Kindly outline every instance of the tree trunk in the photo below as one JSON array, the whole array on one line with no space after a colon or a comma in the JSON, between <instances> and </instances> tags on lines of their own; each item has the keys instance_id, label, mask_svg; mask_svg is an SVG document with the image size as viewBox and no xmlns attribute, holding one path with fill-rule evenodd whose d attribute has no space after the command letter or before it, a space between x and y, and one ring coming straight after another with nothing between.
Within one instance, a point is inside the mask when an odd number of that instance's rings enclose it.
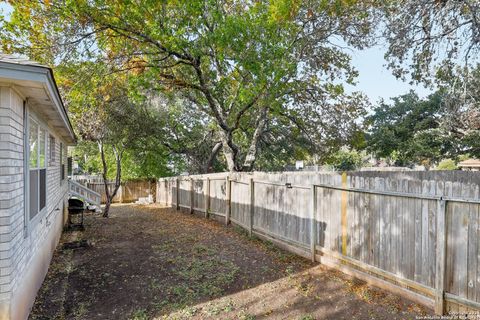
<instances>
[{"instance_id":1,"label":"tree trunk","mask_svg":"<svg viewBox=\"0 0 480 320\"><path fill-rule=\"evenodd\" d=\"M119 151L114 144L112 147L115 156L116 164L116 174L114 190L112 194L112 200L114 196L115 197L121 184L121 166L122 152L124 151Z\"/></svg>"},{"instance_id":2,"label":"tree trunk","mask_svg":"<svg viewBox=\"0 0 480 320\"><path fill-rule=\"evenodd\" d=\"M213 163L216 158L218 153L221 149L223 144L221 143L223 142L220 142L216 143L210 154L209 158L208 158L204 168L204 173L208 173L213 172L212 167L213 167Z\"/></svg>"},{"instance_id":3,"label":"tree trunk","mask_svg":"<svg viewBox=\"0 0 480 320\"><path fill-rule=\"evenodd\" d=\"M223 151L227 164L227 167L229 172L233 172L238 171L236 166L235 159L235 154L228 142L228 135L225 131L221 130L220 131L220 137L222 141Z\"/></svg>"},{"instance_id":4,"label":"tree trunk","mask_svg":"<svg viewBox=\"0 0 480 320\"><path fill-rule=\"evenodd\" d=\"M103 217L108 217L109 210L111 202L110 193L108 187L108 182L107 177L108 167L106 162L104 148L103 141L98 141L98 144L101 157L102 165L102 177L104 185L104 188L106 196L106 204L103 213Z\"/></svg>"},{"instance_id":5,"label":"tree trunk","mask_svg":"<svg viewBox=\"0 0 480 320\"><path fill-rule=\"evenodd\" d=\"M242 167L244 171L252 171L255 163L258 149L258 144L264 132L267 121L267 109L265 106L261 111L259 116L258 116L256 128L245 159L244 163Z\"/></svg>"},{"instance_id":6,"label":"tree trunk","mask_svg":"<svg viewBox=\"0 0 480 320\"><path fill-rule=\"evenodd\" d=\"M267 108L263 108L257 120L256 128L253 135L252 139L243 164L241 162L239 155L238 149L232 140L232 135L220 129L220 136L222 143L222 150L225 157L227 163L227 167L229 172L247 171L252 171L255 162L258 151L258 145L261 138L265 130L267 122Z\"/></svg>"},{"instance_id":7,"label":"tree trunk","mask_svg":"<svg viewBox=\"0 0 480 320\"><path fill-rule=\"evenodd\" d=\"M122 152L119 152L115 146L112 146L115 157L116 163L116 174L114 190L111 194L108 187L108 178L107 180L108 166L105 157L104 145L103 141L99 141L98 143L101 156L103 170L102 173L102 177L104 184L104 188L106 196L106 202L105 207L103 213L103 217L108 217L111 204L118 191L121 181L121 160Z\"/></svg>"}]
</instances>

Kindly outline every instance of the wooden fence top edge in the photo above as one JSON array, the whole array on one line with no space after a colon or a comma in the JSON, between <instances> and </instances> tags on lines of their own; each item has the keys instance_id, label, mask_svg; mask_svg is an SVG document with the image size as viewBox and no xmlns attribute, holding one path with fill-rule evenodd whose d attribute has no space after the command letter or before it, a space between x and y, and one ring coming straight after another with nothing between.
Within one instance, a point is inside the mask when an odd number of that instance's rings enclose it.
<instances>
[{"instance_id":1,"label":"wooden fence top edge","mask_svg":"<svg viewBox=\"0 0 480 320\"><path fill-rule=\"evenodd\" d=\"M379 195L392 196L402 197L409 198L414 198L428 200L441 200L455 202L469 203L480 204L480 199L472 199L460 198L445 196L427 195L425 194L407 193L391 191L378 190L366 189L347 187L343 187L324 184L315 184L314 187L333 189L341 191L353 192L373 194Z\"/></svg>"},{"instance_id":2,"label":"wooden fence top edge","mask_svg":"<svg viewBox=\"0 0 480 320\"><path fill-rule=\"evenodd\" d=\"M480 199L473 199L461 198L446 196L433 195L413 193L399 192L394 191L378 190L357 188L336 186L327 184L314 184L310 186L293 185L289 183L274 182L259 180L253 180L254 183L300 189L311 189L314 187L332 189L341 191L363 193L378 195L401 197L428 200L441 200L453 202L480 204ZM197 179L190 177L185 178L176 178L185 181L203 181L207 178ZM248 185L249 183L243 181L231 179L232 182L240 184ZM209 178L210 181L225 181L226 177L221 178Z\"/></svg>"}]
</instances>

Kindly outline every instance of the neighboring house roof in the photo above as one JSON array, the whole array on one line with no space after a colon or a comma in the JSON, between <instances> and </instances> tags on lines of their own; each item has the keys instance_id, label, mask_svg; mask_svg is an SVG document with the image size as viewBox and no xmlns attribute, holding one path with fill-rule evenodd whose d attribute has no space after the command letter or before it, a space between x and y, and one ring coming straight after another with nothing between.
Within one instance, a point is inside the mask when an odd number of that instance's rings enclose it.
<instances>
[{"instance_id":1,"label":"neighboring house roof","mask_svg":"<svg viewBox=\"0 0 480 320\"><path fill-rule=\"evenodd\" d=\"M76 144L76 137L62 100L51 68L34 61L29 60L18 56L3 54L0 53L0 83L5 82L11 84L22 96L28 100L29 105L31 105L48 120L49 124L59 131L62 136L69 144Z\"/></svg>"},{"instance_id":2,"label":"neighboring house roof","mask_svg":"<svg viewBox=\"0 0 480 320\"><path fill-rule=\"evenodd\" d=\"M478 159L470 159L463 161L459 163L458 164L459 167L467 167L476 168L480 168L480 160Z\"/></svg>"},{"instance_id":3,"label":"neighboring house roof","mask_svg":"<svg viewBox=\"0 0 480 320\"><path fill-rule=\"evenodd\" d=\"M2 62L9 63L13 63L21 65L28 65L41 67L48 68L48 66L43 65L35 61L29 60L20 56L5 54L0 53L0 61Z\"/></svg>"}]
</instances>

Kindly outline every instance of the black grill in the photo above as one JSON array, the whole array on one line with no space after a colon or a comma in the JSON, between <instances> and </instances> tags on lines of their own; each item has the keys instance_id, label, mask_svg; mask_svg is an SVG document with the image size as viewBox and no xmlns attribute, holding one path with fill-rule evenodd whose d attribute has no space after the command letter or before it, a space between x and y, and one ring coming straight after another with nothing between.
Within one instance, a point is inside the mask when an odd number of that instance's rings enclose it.
<instances>
[{"instance_id":1,"label":"black grill","mask_svg":"<svg viewBox=\"0 0 480 320\"><path fill-rule=\"evenodd\" d=\"M84 229L83 222L84 218L83 216L85 209L85 205L84 201L81 200L76 198L70 198L68 201L68 214L69 212L68 221L68 228L71 229L83 230Z\"/></svg>"}]
</instances>

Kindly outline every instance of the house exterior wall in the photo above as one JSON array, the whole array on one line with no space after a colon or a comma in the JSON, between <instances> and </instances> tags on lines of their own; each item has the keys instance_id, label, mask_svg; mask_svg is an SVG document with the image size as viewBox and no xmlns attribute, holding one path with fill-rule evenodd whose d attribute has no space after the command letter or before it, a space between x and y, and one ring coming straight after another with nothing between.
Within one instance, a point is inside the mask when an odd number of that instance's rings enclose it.
<instances>
[{"instance_id":1,"label":"house exterior wall","mask_svg":"<svg viewBox=\"0 0 480 320\"><path fill-rule=\"evenodd\" d=\"M46 208L39 213L31 220L25 212L25 198L24 185L25 181L24 166L24 98L12 87L0 86L0 319L26 319L29 313L37 292L46 274L53 252L60 237L66 214L68 185L68 181L60 179L60 144L61 140L55 129L48 125L48 121L40 117L33 106L27 106L28 111L55 139L55 159L49 159L49 139L47 139L47 183ZM63 155L66 164L66 151Z\"/></svg>"}]
</instances>

